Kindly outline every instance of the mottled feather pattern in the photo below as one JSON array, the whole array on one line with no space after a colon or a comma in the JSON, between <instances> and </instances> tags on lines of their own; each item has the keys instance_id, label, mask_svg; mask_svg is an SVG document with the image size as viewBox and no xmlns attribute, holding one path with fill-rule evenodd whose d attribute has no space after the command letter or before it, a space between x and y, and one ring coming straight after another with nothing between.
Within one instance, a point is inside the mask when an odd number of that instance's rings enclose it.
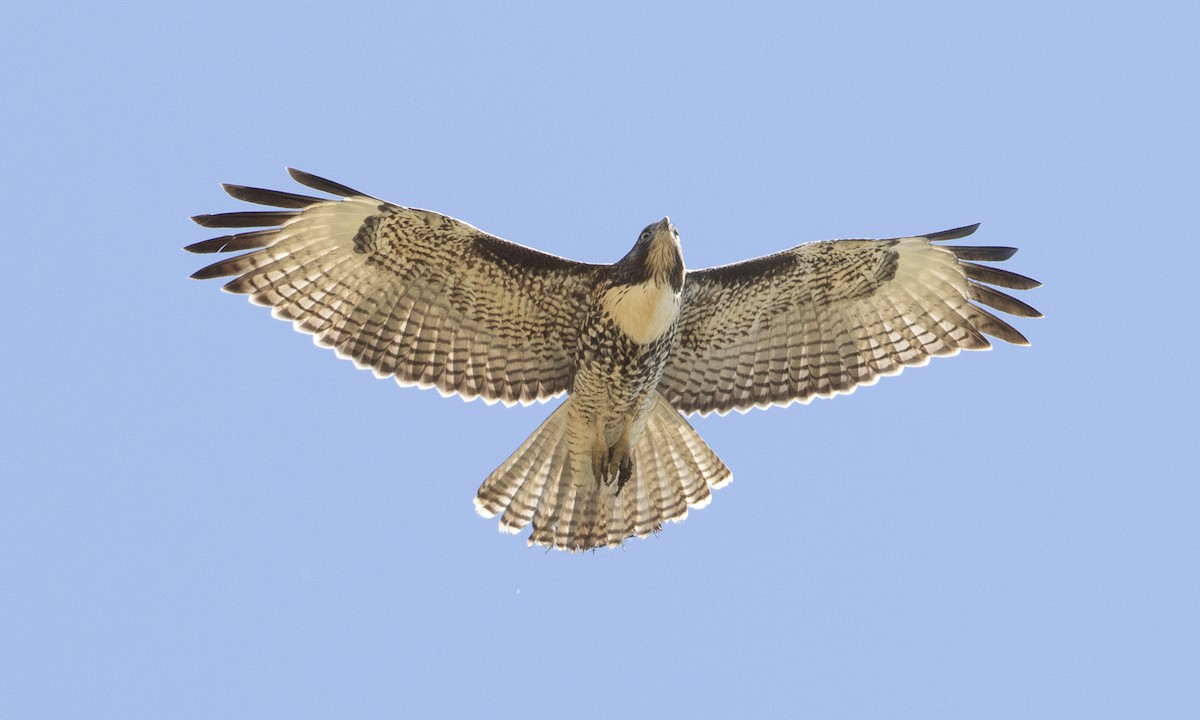
<instances>
[{"instance_id":1,"label":"mottled feather pattern","mask_svg":"<svg viewBox=\"0 0 1200 720\"><path fill-rule=\"evenodd\" d=\"M195 272L195 278L231 277L224 289L246 295L335 353L382 377L488 402L531 403L569 392L569 397L481 484L474 503L479 514L498 518L501 530L514 533L532 525L529 543L573 551L620 545L629 537L650 535L711 502L711 491L729 483L731 472L688 423L683 414L737 411L842 394L940 355L990 348L988 336L1023 345L1026 338L983 306L1019 317L1041 317L1036 309L994 288L1028 290L1040 283L986 263L1008 260L1015 248L940 244L970 235L977 226L897 239L824 241L722 267L685 272L676 231L667 218L646 228L627 256L611 266L579 263L506 241L445 215L386 202L324 178L289 169L296 181L331 198L236 185L222 186L236 199L273 209L195 216L199 225L237 230L187 247L197 253L237 253Z\"/></svg>"},{"instance_id":2,"label":"mottled feather pattern","mask_svg":"<svg viewBox=\"0 0 1200 720\"><path fill-rule=\"evenodd\" d=\"M771 256L687 274L676 345L657 389L680 411L707 414L801 402L848 392L909 366L926 364L931 357L991 347L984 334L1017 344L1028 344L1019 331L970 301L1023 317L1040 317L1032 307L981 283L1020 289L1036 287L1038 282L1007 271L959 259L998 260L1012 256L1012 248L938 247L931 242L968 236L976 225L932 235L884 240L846 240L809 243Z\"/></svg>"},{"instance_id":3,"label":"mottled feather pattern","mask_svg":"<svg viewBox=\"0 0 1200 720\"><path fill-rule=\"evenodd\" d=\"M357 193L333 200L231 185L225 188L236 198L299 210L196 216L207 227L252 227L256 224L279 224L279 228L226 236L188 246L195 252L254 251L217 262L198 272L196 278L234 276L225 289L247 295L325 346L382 376L393 376L402 383L433 387L468 398L526 404L559 395L569 388L573 369L568 355L584 308L597 283L598 267L556 257L495 238L463 222L436 213L394 205ZM349 188L299 172L320 190L353 193ZM521 262L503 262L508 256L536 264L540 272L532 275Z\"/></svg>"}]
</instances>

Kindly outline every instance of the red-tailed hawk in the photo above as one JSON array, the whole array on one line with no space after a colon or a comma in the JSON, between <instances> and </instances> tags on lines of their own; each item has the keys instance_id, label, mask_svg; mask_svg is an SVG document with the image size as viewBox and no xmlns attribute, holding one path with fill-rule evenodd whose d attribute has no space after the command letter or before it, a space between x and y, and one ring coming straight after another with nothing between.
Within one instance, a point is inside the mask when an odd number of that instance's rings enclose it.
<instances>
[{"instance_id":1,"label":"red-tailed hawk","mask_svg":"<svg viewBox=\"0 0 1200 720\"><path fill-rule=\"evenodd\" d=\"M1035 280L976 262L1006 260L1015 248L933 244L969 236L977 225L927 235L881 240L843 240L808 243L770 256L703 270L684 270L678 232L667 218L646 227L625 257L610 266L575 262L500 239L459 220L428 211L395 205L308 173L290 170L293 179L334 199L225 184L233 198L280 209L196 216L195 222L211 228L254 228L190 245L196 253L238 252L195 273L194 278L234 277L224 289L244 295L375 375L488 402L529 404L567 393L569 397L481 484L475 502L477 510L513 533L533 522L530 542L571 550L618 545L631 536L644 536L710 502L710 491L730 481L731 473L682 416L787 404L844 393L937 356L990 348L987 335L1015 344L1029 344L1019 332L975 303L1023 317L1041 317L1032 307L984 284L1024 290L1039 286Z\"/></svg>"}]
</instances>

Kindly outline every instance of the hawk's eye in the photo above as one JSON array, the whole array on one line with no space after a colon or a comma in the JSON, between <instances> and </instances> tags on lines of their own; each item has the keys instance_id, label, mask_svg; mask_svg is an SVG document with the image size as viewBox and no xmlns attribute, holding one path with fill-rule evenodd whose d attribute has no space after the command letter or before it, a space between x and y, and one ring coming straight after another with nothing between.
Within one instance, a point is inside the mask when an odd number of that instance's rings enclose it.
<instances>
[{"instance_id":1,"label":"hawk's eye","mask_svg":"<svg viewBox=\"0 0 1200 720\"><path fill-rule=\"evenodd\" d=\"M649 231L645 231L640 236L639 240L643 242L648 242L651 236Z\"/></svg>"}]
</instances>

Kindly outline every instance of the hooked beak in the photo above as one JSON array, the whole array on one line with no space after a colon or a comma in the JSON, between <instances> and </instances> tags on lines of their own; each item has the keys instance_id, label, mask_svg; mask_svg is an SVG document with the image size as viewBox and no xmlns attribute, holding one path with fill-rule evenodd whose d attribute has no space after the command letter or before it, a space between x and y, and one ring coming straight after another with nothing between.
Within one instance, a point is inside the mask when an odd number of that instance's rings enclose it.
<instances>
[{"instance_id":1,"label":"hooked beak","mask_svg":"<svg viewBox=\"0 0 1200 720\"><path fill-rule=\"evenodd\" d=\"M678 239L678 230L671 224L669 217L665 216L655 225L655 230L656 234L661 234L673 240Z\"/></svg>"}]
</instances>

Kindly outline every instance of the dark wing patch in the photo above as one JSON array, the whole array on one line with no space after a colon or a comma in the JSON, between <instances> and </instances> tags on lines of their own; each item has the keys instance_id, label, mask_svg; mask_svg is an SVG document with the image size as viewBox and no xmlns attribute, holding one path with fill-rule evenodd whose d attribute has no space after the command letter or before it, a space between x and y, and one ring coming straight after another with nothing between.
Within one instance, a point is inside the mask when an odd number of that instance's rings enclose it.
<instances>
[{"instance_id":1,"label":"dark wing patch","mask_svg":"<svg viewBox=\"0 0 1200 720\"><path fill-rule=\"evenodd\" d=\"M657 389L681 412L720 413L831 396L900 372L905 366L926 364L930 357L990 348L986 334L1014 344L1029 344L1019 332L974 302L1021 317L1041 317L1033 307L981 283L1020 289L1036 287L1038 282L1017 274L963 260L993 261L1007 259L1016 251L1011 248L936 246L930 243L966 237L979 226L973 225L924 236L883 240L841 240L805 244L785 252L740 263L687 273L675 349Z\"/></svg>"},{"instance_id":2,"label":"dark wing patch","mask_svg":"<svg viewBox=\"0 0 1200 720\"><path fill-rule=\"evenodd\" d=\"M232 277L224 289L246 295L341 355L403 383L437 387L442 393L509 403L544 400L569 389L572 369L568 354L601 269L504 241L442 214L390 204L311 174L290 170L294 179L312 188L341 196L338 201L235 185L224 186L230 195L246 201L290 209L286 211L240 212L196 216L195 221L206 227L263 228L195 243L186 249L201 253L252 251L218 261L194 273L195 278Z\"/></svg>"}]
</instances>

